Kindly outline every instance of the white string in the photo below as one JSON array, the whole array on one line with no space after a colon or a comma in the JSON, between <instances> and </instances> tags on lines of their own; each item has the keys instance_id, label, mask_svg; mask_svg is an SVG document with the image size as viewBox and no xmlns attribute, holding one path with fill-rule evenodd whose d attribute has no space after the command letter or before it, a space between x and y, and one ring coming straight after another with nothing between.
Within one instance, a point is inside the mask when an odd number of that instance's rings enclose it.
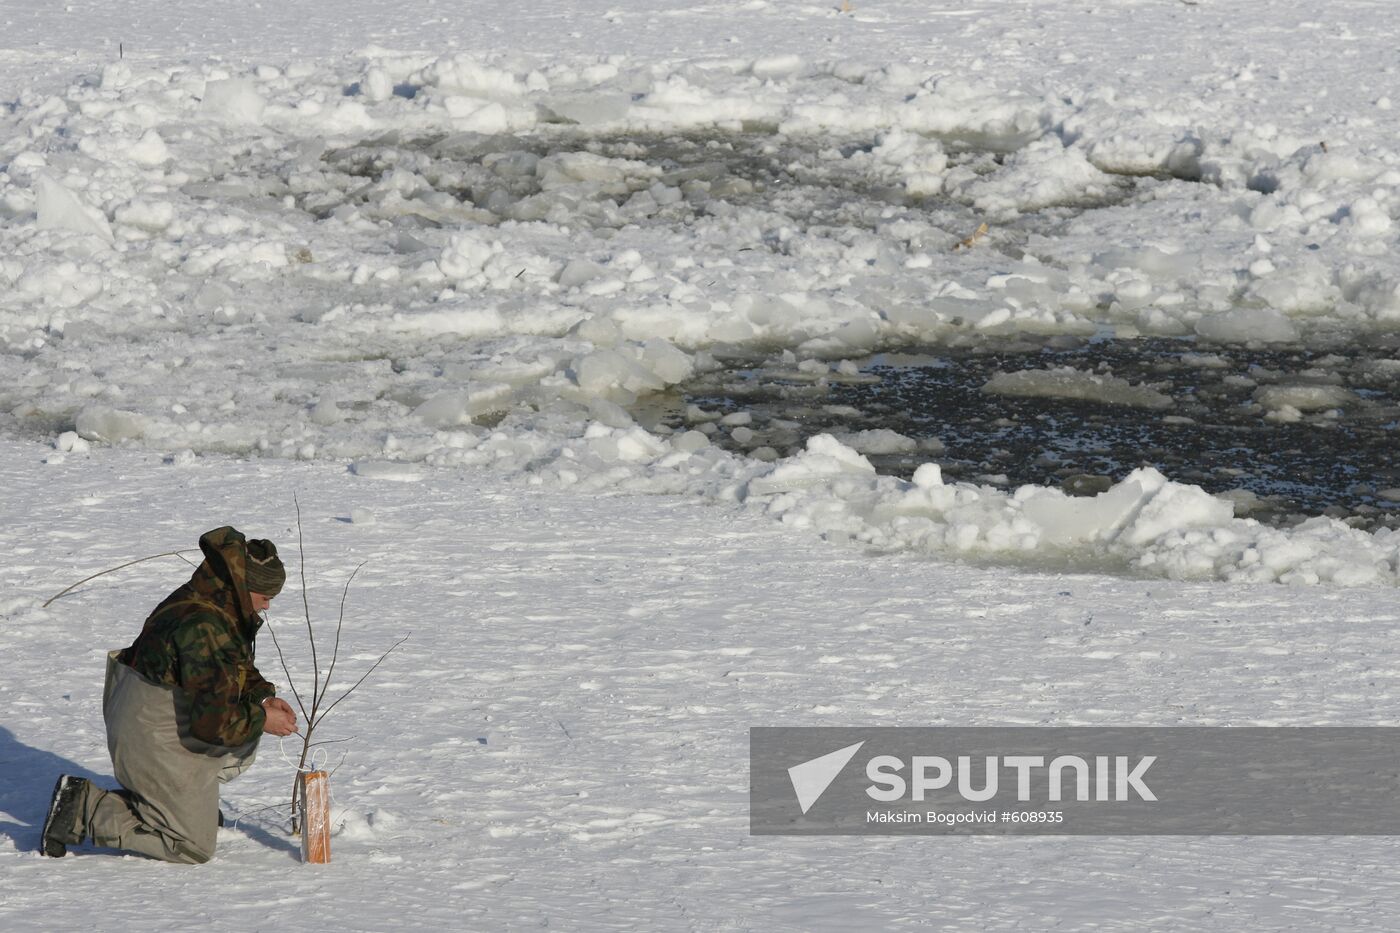
<instances>
[{"instance_id":1,"label":"white string","mask_svg":"<svg viewBox=\"0 0 1400 933\"><path fill-rule=\"evenodd\" d=\"M285 736L279 738L279 750L285 762L295 771L307 773L319 770L324 770L328 762L328 751L323 747L312 749L308 756L310 763L310 767L300 767L287 756L284 745Z\"/></svg>"},{"instance_id":2,"label":"white string","mask_svg":"<svg viewBox=\"0 0 1400 933\"><path fill-rule=\"evenodd\" d=\"M303 773L310 773L314 771L325 771L328 764L329 756L328 750L323 747L310 750L309 755L310 766L300 767L290 759L285 750L284 744L285 736L279 738L279 752L284 761L295 771ZM326 788L328 809L337 803L328 780ZM243 817L241 813L226 824L231 828L237 829L239 823ZM279 805L272 805L260 809L257 813L269 809L276 809Z\"/></svg>"},{"instance_id":3,"label":"white string","mask_svg":"<svg viewBox=\"0 0 1400 933\"><path fill-rule=\"evenodd\" d=\"M310 773L316 771L325 771L328 763L329 753L326 748L321 747L310 750L308 757L310 762L310 767L298 767L286 754L284 744L285 736L279 738L279 751L285 762L296 771L303 773ZM336 802L335 796L328 779L326 785L327 806L328 814Z\"/></svg>"}]
</instances>

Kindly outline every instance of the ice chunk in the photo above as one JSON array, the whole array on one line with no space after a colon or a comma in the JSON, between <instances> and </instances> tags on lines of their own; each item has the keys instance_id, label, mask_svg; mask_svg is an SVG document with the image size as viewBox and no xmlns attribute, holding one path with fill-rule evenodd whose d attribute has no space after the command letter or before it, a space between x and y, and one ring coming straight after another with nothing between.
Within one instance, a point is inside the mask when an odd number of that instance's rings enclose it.
<instances>
[{"instance_id":1,"label":"ice chunk","mask_svg":"<svg viewBox=\"0 0 1400 933\"><path fill-rule=\"evenodd\" d=\"M606 273L604 268L598 264L584 259L573 259L568 262L561 271L558 278L559 285L566 289L578 287Z\"/></svg>"},{"instance_id":2,"label":"ice chunk","mask_svg":"<svg viewBox=\"0 0 1400 933\"><path fill-rule=\"evenodd\" d=\"M918 442L914 439L889 429L873 429L847 433L833 432L833 436L842 443L864 455L878 455L911 452L918 449Z\"/></svg>"},{"instance_id":3,"label":"ice chunk","mask_svg":"<svg viewBox=\"0 0 1400 933\"><path fill-rule=\"evenodd\" d=\"M75 421L76 433L85 439L111 443L137 439L143 436L149 428L149 421L139 414L103 407L94 406L83 409L78 415Z\"/></svg>"},{"instance_id":4,"label":"ice chunk","mask_svg":"<svg viewBox=\"0 0 1400 933\"><path fill-rule=\"evenodd\" d=\"M803 61L799 56L792 54L783 54L760 58L753 63L751 70L755 77L766 79L779 79L793 76L803 68Z\"/></svg>"},{"instance_id":5,"label":"ice chunk","mask_svg":"<svg viewBox=\"0 0 1400 933\"><path fill-rule=\"evenodd\" d=\"M357 461L350 466L350 470L354 475L368 479L402 482L420 482L424 477L422 470L413 464L389 461Z\"/></svg>"},{"instance_id":6,"label":"ice chunk","mask_svg":"<svg viewBox=\"0 0 1400 933\"><path fill-rule=\"evenodd\" d=\"M624 352L611 349L601 349L579 358L572 367L577 384L588 393L601 395L615 389L633 392L655 391L664 387L664 383Z\"/></svg>"},{"instance_id":7,"label":"ice chunk","mask_svg":"<svg viewBox=\"0 0 1400 933\"><path fill-rule=\"evenodd\" d=\"M694 430L688 430L673 438L671 442L674 449L687 452L694 452L709 446L709 439L704 433Z\"/></svg>"},{"instance_id":8,"label":"ice chunk","mask_svg":"<svg viewBox=\"0 0 1400 933\"><path fill-rule=\"evenodd\" d=\"M1133 385L1120 377L1076 370L1067 366L1044 370L1027 370L1009 373L998 373L982 386L982 391L992 394L1020 397L1050 397L1074 399L1157 410L1171 407L1173 403L1170 397L1143 385Z\"/></svg>"},{"instance_id":9,"label":"ice chunk","mask_svg":"<svg viewBox=\"0 0 1400 933\"><path fill-rule=\"evenodd\" d=\"M1233 519L1234 507L1231 502L1211 496L1199 487L1171 483L1159 472L1151 468L1141 468L1108 490L1093 497L1070 497L1058 490L1035 487L1025 487L1022 513L1042 528L1044 541L1063 546L1096 542L1108 542L1134 549L1142 549L1170 532L1191 528L1220 526Z\"/></svg>"},{"instance_id":10,"label":"ice chunk","mask_svg":"<svg viewBox=\"0 0 1400 933\"><path fill-rule=\"evenodd\" d=\"M490 100L506 100L518 97L526 91L522 81L513 73L507 70L482 63L472 56L464 54L443 57L422 71L421 79L423 83L435 86L443 92Z\"/></svg>"},{"instance_id":11,"label":"ice chunk","mask_svg":"<svg viewBox=\"0 0 1400 933\"><path fill-rule=\"evenodd\" d=\"M55 447L58 451L68 453L87 453L90 449L90 444L74 431L61 432L55 443Z\"/></svg>"},{"instance_id":12,"label":"ice chunk","mask_svg":"<svg viewBox=\"0 0 1400 933\"><path fill-rule=\"evenodd\" d=\"M1299 412L1316 411L1339 407L1355 401L1355 396L1345 388L1335 385L1273 385L1257 388L1253 394L1254 400L1270 411L1280 411L1291 408Z\"/></svg>"},{"instance_id":13,"label":"ice chunk","mask_svg":"<svg viewBox=\"0 0 1400 933\"><path fill-rule=\"evenodd\" d=\"M36 263L26 268L15 284L17 292L21 295L63 307L76 307L101 294L104 288L104 281L101 276L84 271L71 261L50 265Z\"/></svg>"},{"instance_id":14,"label":"ice chunk","mask_svg":"<svg viewBox=\"0 0 1400 933\"><path fill-rule=\"evenodd\" d=\"M1334 279L1334 271L1320 262L1310 258L1299 261L1286 268L1279 264L1280 268L1265 278L1256 280L1249 288L1246 296L1268 305L1266 309L1236 309L1243 313L1228 312L1240 319L1239 324L1256 323L1270 327L1257 335L1249 336L1247 327L1236 326L1233 330L1246 332L1238 338L1281 342L1296 339L1298 331L1284 315L1321 314L1334 310L1343 296ZM1265 311L1273 313L1274 318L1263 317Z\"/></svg>"},{"instance_id":15,"label":"ice chunk","mask_svg":"<svg viewBox=\"0 0 1400 933\"><path fill-rule=\"evenodd\" d=\"M437 264L444 275L450 279L459 281L466 280L480 273L491 258L504 251L502 245L496 241L489 240L477 234L468 232L455 235L441 253Z\"/></svg>"},{"instance_id":16,"label":"ice chunk","mask_svg":"<svg viewBox=\"0 0 1400 933\"><path fill-rule=\"evenodd\" d=\"M1391 231L1392 223L1388 210L1371 197L1362 197L1353 203L1348 210L1347 223L1358 233L1365 236L1377 236Z\"/></svg>"},{"instance_id":17,"label":"ice chunk","mask_svg":"<svg viewBox=\"0 0 1400 933\"><path fill-rule=\"evenodd\" d=\"M589 415L596 421L609 427L626 430L636 426L635 421L629 412L620 405L602 398L595 398L588 401L588 407Z\"/></svg>"},{"instance_id":18,"label":"ice chunk","mask_svg":"<svg viewBox=\"0 0 1400 933\"><path fill-rule=\"evenodd\" d=\"M611 319L604 317L589 317L581 321L571 329L570 334L593 344L595 348L602 348L615 346L623 342L623 337L617 326Z\"/></svg>"},{"instance_id":19,"label":"ice chunk","mask_svg":"<svg viewBox=\"0 0 1400 933\"><path fill-rule=\"evenodd\" d=\"M101 212L85 203L81 197L50 176L46 174L38 177L36 198L37 224L40 230L66 230L75 233L96 236L110 243L114 241L113 233L106 217Z\"/></svg>"},{"instance_id":20,"label":"ice chunk","mask_svg":"<svg viewBox=\"0 0 1400 933\"><path fill-rule=\"evenodd\" d=\"M593 423L585 433L589 449L605 462L640 462L653 460L669 451L668 443L636 426L626 429L615 429L600 423Z\"/></svg>"},{"instance_id":21,"label":"ice chunk","mask_svg":"<svg viewBox=\"0 0 1400 933\"><path fill-rule=\"evenodd\" d=\"M620 435L616 440L619 460L635 462L651 460L666 452L667 448L665 442L638 427L634 427Z\"/></svg>"},{"instance_id":22,"label":"ice chunk","mask_svg":"<svg viewBox=\"0 0 1400 933\"><path fill-rule=\"evenodd\" d=\"M1196 323L1195 330L1201 336L1224 343L1244 343L1252 341L1273 342L1291 342L1298 339L1299 334L1295 325L1280 312L1271 308L1236 308L1224 313L1204 316Z\"/></svg>"},{"instance_id":23,"label":"ice chunk","mask_svg":"<svg viewBox=\"0 0 1400 933\"><path fill-rule=\"evenodd\" d=\"M500 133L510 128L510 114L499 102L484 102L476 98L453 96L445 98L443 105L457 130L481 133Z\"/></svg>"},{"instance_id":24,"label":"ice chunk","mask_svg":"<svg viewBox=\"0 0 1400 933\"><path fill-rule=\"evenodd\" d=\"M425 401L415 409L414 414L429 426L442 429L468 424L477 416L504 408L508 403L511 391L509 384L494 383L475 383L467 389L442 392Z\"/></svg>"},{"instance_id":25,"label":"ice chunk","mask_svg":"<svg viewBox=\"0 0 1400 933\"><path fill-rule=\"evenodd\" d=\"M126 151L127 157L140 166L151 168L160 166L171 160L171 154L163 139L153 128L147 131L138 142L128 147Z\"/></svg>"},{"instance_id":26,"label":"ice chunk","mask_svg":"<svg viewBox=\"0 0 1400 933\"><path fill-rule=\"evenodd\" d=\"M526 177L534 175L541 157L525 150L511 150L505 152L491 153L482 157L482 165L489 168L495 175L508 178Z\"/></svg>"},{"instance_id":27,"label":"ice chunk","mask_svg":"<svg viewBox=\"0 0 1400 933\"><path fill-rule=\"evenodd\" d=\"M939 141L895 128L880 135L877 144L870 153L855 153L849 159L854 165L869 160L876 168L881 167L903 183L910 195L925 196L939 193L942 189L944 176L948 166L948 156Z\"/></svg>"},{"instance_id":28,"label":"ice chunk","mask_svg":"<svg viewBox=\"0 0 1400 933\"><path fill-rule=\"evenodd\" d=\"M448 428L470 423L472 418L468 411L470 399L466 392L443 392L418 405L413 414L430 427L439 428Z\"/></svg>"},{"instance_id":29,"label":"ice chunk","mask_svg":"<svg viewBox=\"0 0 1400 933\"><path fill-rule=\"evenodd\" d=\"M643 162L610 158L587 152L565 152L554 154L540 160L536 167L542 189L547 190L585 182L600 185L614 185L624 182L629 178L652 179L660 174L660 169Z\"/></svg>"},{"instance_id":30,"label":"ice chunk","mask_svg":"<svg viewBox=\"0 0 1400 933\"><path fill-rule=\"evenodd\" d=\"M1049 543L1063 545L1089 542L1111 537L1138 507L1146 492L1137 482L1123 482L1094 497L1071 497L1052 489L1039 490L1023 503L1023 514L1043 529L1043 539Z\"/></svg>"},{"instance_id":31,"label":"ice chunk","mask_svg":"<svg viewBox=\"0 0 1400 933\"><path fill-rule=\"evenodd\" d=\"M175 208L171 202L136 199L116 209L114 219L118 224L147 233L157 233L168 228L175 218Z\"/></svg>"},{"instance_id":32,"label":"ice chunk","mask_svg":"<svg viewBox=\"0 0 1400 933\"><path fill-rule=\"evenodd\" d=\"M255 83L247 79L230 79L207 81L201 106L201 113L211 118L231 123L260 123L267 103L258 91Z\"/></svg>"},{"instance_id":33,"label":"ice chunk","mask_svg":"<svg viewBox=\"0 0 1400 933\"><path fill-rule=\"evenodd\" d=\"M560 120L585 125L605 124L620 121L626 118L633 102L628 94L585 94L550 98L541 105Z\"/></svg>"},{"instance_id":34,"label":"ice chunk","mask_svg":"<svg viewBox=\"0 0 1400 933\"><path fill-rule=\"evenodd\" d=\"M865 457L825 433L808 439L805 451L778 463L769 471L749 481L746 492L751 496L760 496L813 486L841 476L874 476L875 469Z\"/></svg>"},{"instance_id":35,"label":"ice chunk","mask_svg":"<svg viewBox=\"0 0 1400 933\"><path fill-rule=\"evenodd\" d=\"M1003 170L985 177L975 176L959 189L959 194L988 216L1002 220L1014 218L1020 213L1040 210L1050 206L1086 204L1103 200L1114 187L1114 180L1092 164L1079 149L1064 149L1058 138L1050 137L1013 155Z\"/></svg>"},{"instance_id":36,"label":"ice chunk","mask_svg":"<svg viewBox=\"0 0 1400 933\"><path fill-rule=\"evenodd\" d=\"M1232 502L1212 496L1199 487L1167 482L1159 472L1150 468L1135 470L1121 485L1136 483L1145 488L1154 490L1152 496L1145 501L1128 527L1119 536L1119 543L1135 548L1144 547L1170 532L1197 527L1210 527L1222 525L1234 518L1234 506Z\"/></svg>"},{"instance_id":37,"label":"ice chunk","mask_svg":"<svg viewBox=\"0 0 1400 933\"><path fill-rule=\"evenodd\" d=\"M1200 266L1200 257L1190 253L1170 253L1154 246L1137 249L1114 248L1093 256L1093 264L1107 271L1131 269L1142 272L1152 279L1163 280L1176 280L1190 277L1198 273Z\"/></svg>"},{"instance_id":38,"label":"ice chunk","mask_svg":"<svg viewBox=\"0 0 1400 933\"><path fill-rule=\"evenodd\" d=\"M694 361L690 355L679 349L665 339L657 337L645 342L642 351L642 362L666 384L677 384L687 379L694 373Z\"/></svg>"},{"instance_id":39,"label":"ice chunk","mask_svg":"<svg viewBox=\"0 0 1400 933\"><path fill-rule=\"evenodd\" d=\"M1303 418L1302 412L1298 409L1286 404L1268 411L1265 416L1266 420L1284 424L1301 422Z\"/></svg>"},{"instance_id":40,"label":"ice chunk","mask_svg":"<svg viewBox=\"0 0 1400 933\"><path fill-rule=\"evenodd\" d=\"M943 482L940 465L933 463L924 463L916 469L911 479L914 485L921 489L930 489L941 486Z\"/></svg>"},{"instance_id":41,"label":"ice chunk","mask_svg":"<svg viewBox=\"0 0 1400 933\"><path fill-rule=\"evenodd\" d=\"M393 83L384 69L377 66L373 66L368 69L364 79L360 84L361 91L367 99L373 102L382 102L388 100L393 94Z\"/></svg>"}]
</instances>

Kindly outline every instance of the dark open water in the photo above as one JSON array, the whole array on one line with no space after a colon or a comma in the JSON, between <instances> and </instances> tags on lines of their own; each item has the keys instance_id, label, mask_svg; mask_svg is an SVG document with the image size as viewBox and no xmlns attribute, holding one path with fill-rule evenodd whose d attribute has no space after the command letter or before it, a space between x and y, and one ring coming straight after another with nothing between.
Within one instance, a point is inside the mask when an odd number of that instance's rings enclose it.
<instances>
[{"instance_id":1,"label":"dark open water","mask_svg":"<svg viewBox=\"0 0 1400 933\"><path fill-rule=\"evenodd\" d=\"M815 433L889 429L917 442L917 449L870 454L879 472L908 477L921 462L937 461L949 481L987 482L1011 488L1028 483L1061 487L1074 494L1095 494L1139 466L1153 465L1169 477L1237 498L1237 511L1281 526L1324 513L1366 529L1400 525L1400 458L1396 457L1400 411L1400 339L1373 339L1363 348L1246 348L1172 339L1108 340L1059 339L992 342L882 354L858 361L859 372L818 374L778 362L741 362L695 381L659 418L673 428L701 427L720 445L765 456L793 454ZM983 388L995 374L1069 367L1149 386L1168 400L1155 408L1060 397L1017 397L990 393ZM1270 388L1324 387L1337 404L1298 413L1295 421L1270 418ZM721 415L748 412L752 420L746 425L723 424L686 406Z\"/></svg>"}]
</instances>

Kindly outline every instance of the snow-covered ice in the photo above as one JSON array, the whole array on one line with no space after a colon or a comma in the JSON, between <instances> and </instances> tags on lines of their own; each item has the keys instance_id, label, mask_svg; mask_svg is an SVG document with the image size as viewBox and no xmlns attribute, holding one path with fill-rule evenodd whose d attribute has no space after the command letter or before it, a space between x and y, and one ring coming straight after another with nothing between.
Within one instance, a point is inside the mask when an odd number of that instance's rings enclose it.
<instances>
[{"instance_id":1,"label":"snow-covered ice","mask_svg":"<svg viewBox=\"0 0 1400 933\"><path fill-rule=\"evenodd\" d=\"M41 446L4 440L0 445L6 496L0 513L6 654L0 788L0 919L7 930L82 927L100 909L105 929L186 929L192 916L211 929L429 928L509 930L545 924L573 929L844 929L911 925L1141 928L1144 915L1160 926L1290 928L1302 902L1329 928L1381 926L1400 901L1387 839L1112 838L798 839L747 835L747 730L750 725L1189 724L1318 724L1387 722L1397 692L1385 649L1394 589L1283 588L1275 584L1182 583L981 567L869 552L794 534L754 514L667 497L583 496L478 472L436 471L411 485L347 472L342 465L202 458L178 467L153 454L118 450L44 466ZM293 769L269 740L253 769L224 790L225 810L240 821L221 833L216 861L196 869L86 854L50 861L34 852L42 806L57 770L109 776L100 712L104 651L129 639L145 613L189 568L172 557L98 579L42 610L38 604L69 582L134 555L192 546L191 533L236 514L247 530L283 541L296 582L290 496L303 507L312 616L331 624L352 567L368 560L350 592L341 667L346 687L397 637L411 636L321 727L321 736L353 740L334 749L332 864L301 868L283 818ZM298 676L308 676L297 594L289 588L270 613ZM270 643L259 656L277 674Z\"/></svg>"},{"instance_id":2,"label":"snow-covered ice","mask_svg":"<svg viewBox=\"0 0 1400 933\"><path fill-rule=\"evenodd\" d=\"M634 416L639 399L683 384L727 354L779 354L810 376L881 349L1014 334L1196 337L1218 343L1365 342L1400 322L1400 151L1394 144L1397 23L1378 2L1029 2L559 2L390 9L367 0L246 5L190 0L179 7L74 0L0 8L0 535L7 715L0 723L0 918L6 929L85 925L99 908L108 928L266 925L838 929L892 925L1015 926L1384 926L1395 900L1385 840L762 840L746 836L745 731L750 724L1392 724L1386 628L1400 571L1400 532L1363 532L1325 517L1282 531L1236 515L1234 503L1143 468L1094 498L942 481L935 445L911 482L876 475L866 455L922 449L892 430L814 436L796 456L721 450L703 411L682 431L646 430ZM337 779L337 860L325 873L298 874L269 814L291 777L272 749L229 797L247 816L199 873L112 859L39 860L33 816L59 767L105 774L98 699L101 651L125 642L182 567L146 563L39 610L40 600L90 570L176 546L228 521L284 541L293 491L307 510L312 594L327 605L350 566L372 559L353 596L355 661L410 629L414 636L337 724L357 738ZM999 375L986 391L1067 395L1171 412L1156 390L1087 370ZM1254 399L1271 422L1299 422L1347 403L1347 389L1317 381L1259 386ZM290 886L266 899L269 870Z\"/></svg>"},{"instance_id":3,"label":"snow-covered ice","mask_svg":"<svg viewBox=\"0 0 1400 933\"><path fill-rule=\"evenodd\" d=\"M1287 62L1226 64L1215 47L1194 65L1229 72L1203 97L1205 79L1119 47L1115 77L1065 48L1149 17L1160 34L1201 38L1213 23L1243 29L1245 13L1144 4L1097 16L1048 4L1027 32L1000 40L997 64L966 54L989 14L913 29L911 5L841 14L749 4L725 11L760 30L804 22L811 48L750 58L665 56L630 30L622 52L545 54L521 29L519 46L399 51L331 36L317 55L289 58L271 30L260 55L171 58L181 30L157 33L157 47L118 56L83 29L60 34L86 43L84 63L67 65L34 51L10 53L31 68L0 121L1 284L0 421L28 437L74 431L88 441L182 451L493 467L549 481L707 496L745 482L771 451L741 464L688 438L645 437L618 408L713 367L716 347L789 348L808 361L975 334L1197 334L1223 342L1292 340L1393 327L1400 267L1386 243L1399 168L1377 110L1338 75L1325 112L1257 114L1299 81L1295 56L1322 27L1309 19L1269 35ZM1161 409L1162 395L1096 373L1000 375L987 391L1049 393ZM1266 387L1258 400L1276 422L1339 404L1337 390ZM885 16L911 52L915 34L949 46L917 67L863 43ZM1145 552L1125 556L1163 572L1233 576L1249 555L1217 553L1166 563ZM1344 542L1290 579L1353 580L1324 566L1356 551L1342 527L1301 538ZM1396 576L1392 542L1360 542L1361 580ZM917 539L885 535L879 542L967 550L975 538L965 526ZM1061 50L1047 73L1021 62L1038 29ZM1267 535L1224 519L1225 550ZM1019 531L991 548L1010 553L1037 546ZM1379 36L1334 35L1343 56ZM681 7L643 17L688 21Z\"/></svg>"}]
</instances>

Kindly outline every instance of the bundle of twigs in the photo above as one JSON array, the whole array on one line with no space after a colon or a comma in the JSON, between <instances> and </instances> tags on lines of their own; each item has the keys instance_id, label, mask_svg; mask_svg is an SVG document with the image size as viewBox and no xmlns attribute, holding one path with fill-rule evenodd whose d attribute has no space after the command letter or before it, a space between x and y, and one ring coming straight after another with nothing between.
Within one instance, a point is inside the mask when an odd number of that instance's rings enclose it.
<instances>
[{"instance_id":1,"label":"bundle of twigs","mask_svg":"<svg viewBox=\"0 0 1400 933\"><path fill-rule=\"evenodd\" d=\"M316 635L311 616L305 570L306 564L299 502L296 507L301 588L305 622L312 660L313 680L309 706L289 669L275 630L270 623L266 623L280 662L304 724L303 730L297 733L302 739L302 746L296 767L298 776L308 770L307 763L315 747L348 740L314 741L315 730L332 710L358 689L389 655L410 636L405 635L388 648L355 683L327 705L326 701L338 659L349 587L365 563L355 567L343 588L330 662L323 680L317 650ZM299 799L301 783L294 775L291 803L291 834L300 833Z\"/></svg>"}]
</instances>

